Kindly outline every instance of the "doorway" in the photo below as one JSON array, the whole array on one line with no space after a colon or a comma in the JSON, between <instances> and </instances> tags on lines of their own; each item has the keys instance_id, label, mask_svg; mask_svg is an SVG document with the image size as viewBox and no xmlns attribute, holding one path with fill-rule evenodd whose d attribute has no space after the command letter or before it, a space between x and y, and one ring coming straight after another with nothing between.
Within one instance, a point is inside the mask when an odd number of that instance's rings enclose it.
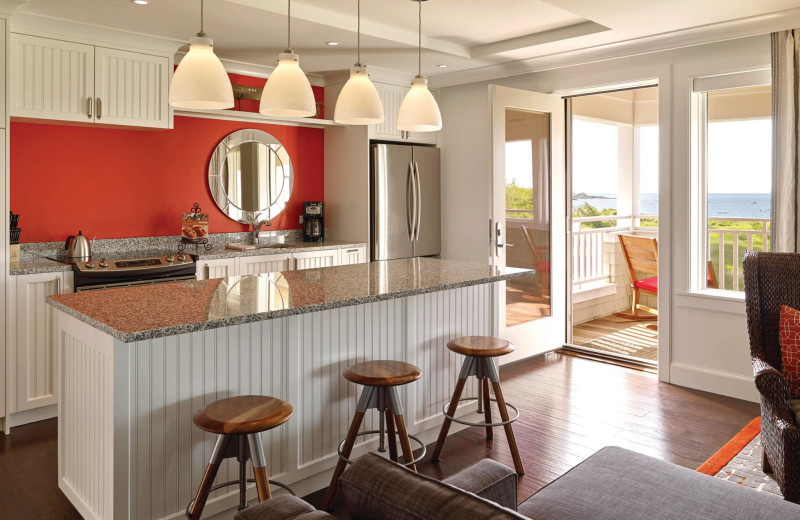
<instances>
[{"instance_id":1,"label":"doorway","mask_svg":"<svg viewBox=\"0 0 800 520\"><path fill-rule=\"evenodd\" d=\"M568 349L647 366L656 366L658 357L657 295L659 150L658 101L658 86L652 86L582 95L567 99L569 153L568 184L572 192L566 203L571 241L568 239L570 274L567 283L571 299L568 328Z\"/></svg>"}]
</instances>

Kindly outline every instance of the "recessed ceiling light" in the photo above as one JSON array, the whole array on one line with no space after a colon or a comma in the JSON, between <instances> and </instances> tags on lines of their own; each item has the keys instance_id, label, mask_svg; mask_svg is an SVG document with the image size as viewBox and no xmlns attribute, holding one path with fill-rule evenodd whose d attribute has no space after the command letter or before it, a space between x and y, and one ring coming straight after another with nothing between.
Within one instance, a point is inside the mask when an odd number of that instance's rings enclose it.
<instances>
[{"instance_id":1,"label":"recessed ceiling light","mask_svg":"<svg viewBox=\"0 0 800 520\"><path fill-rule=\"evenodd\" d=\"M446 64L441 64L437 65L438 68L442 68L443 69L448 67L448 65Z\"/></svg>"},{"instance_id":2,"label":"recessed ceiling light","mask_svg":"<svg viewBox=\"0 0 800 520\"><path fill-rule=\"evenodd\" d=\"M147 5L149 4L149 0L132 0L133 3L137 5Z\"/></svg>"},{"instance_id":3,"label":"recessed ceiling light","mask_svg":"<svg viewBox=\"0 0 800 520\"><path fill-rule=\"evenodd\" d=\"M339 44L339 42L332 41L330 42L325 42L330 46L338 46Z\"/></svg>"}]
</instances>

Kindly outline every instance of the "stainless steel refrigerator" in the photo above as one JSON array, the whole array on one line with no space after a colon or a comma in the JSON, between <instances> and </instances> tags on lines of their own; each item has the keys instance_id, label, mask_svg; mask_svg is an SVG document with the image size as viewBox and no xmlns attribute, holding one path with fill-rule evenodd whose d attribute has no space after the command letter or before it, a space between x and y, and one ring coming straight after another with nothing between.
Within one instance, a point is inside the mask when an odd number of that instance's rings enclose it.
<instances>
[{"instance_id":1,"label":"stainless steel refrigerator","mask_svg":"<svg viewBox=\"0 0 800 520\"><path fill-rule=\"evenodd\" d=\"M440 150L434 147L397 144L373 143L371 149L371 260L384 260L402 258L439 255L441 250L440 171Z\"/></svg>"}]
</instances>

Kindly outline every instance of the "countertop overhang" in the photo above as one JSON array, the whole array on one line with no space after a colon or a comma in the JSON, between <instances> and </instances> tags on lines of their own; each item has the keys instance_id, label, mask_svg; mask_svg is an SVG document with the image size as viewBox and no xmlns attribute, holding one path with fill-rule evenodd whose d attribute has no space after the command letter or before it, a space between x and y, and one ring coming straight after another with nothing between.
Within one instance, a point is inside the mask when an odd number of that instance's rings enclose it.
<instances>
[{"instance_id":1,"label":"countertop overhang","mask_svg":"<svg viewBox=\"0 0 800 520\"><path fill-rule=\"evenodd\" d=\"M425 258L414 258L293 271L287 271L247 276L112 289L50 296L48 304L126 343L161 337L206 330L324 310L368 303L533 275L536 271L529 269L506 268L501 269L486 265Z\"/></svg>"}]
</instances>

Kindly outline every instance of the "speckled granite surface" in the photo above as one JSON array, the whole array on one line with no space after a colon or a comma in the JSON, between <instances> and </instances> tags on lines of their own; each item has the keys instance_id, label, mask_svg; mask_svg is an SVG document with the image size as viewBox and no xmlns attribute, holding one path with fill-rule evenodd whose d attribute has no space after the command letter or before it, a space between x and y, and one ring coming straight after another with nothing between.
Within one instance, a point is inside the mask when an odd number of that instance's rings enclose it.
<instances>
[{"instance_id":1,"label":"speckled granite surface","mask_svg":"<svg viewBox=\"0 0 800 520\"><path fill-rule=\"evenodd\" d=\"M276 247L270 247L240 251L226 249L224 243L214 244L212 249L208 251L201 247L187 246L186 252L197 256L200 260L204 259L208 260L246 256L256 256L302 252L335 248L340 249L366 247L366 243L357 243L344 241L328 240L316 242L288 241L280 244L275 240ZM20 275L64 271L71 271L71 266L64 255L55 253L52 249L44 250L40 252L50 251L51 259L29 253L16 262L10 263L10 275ZM93 256L97 261L101 258L113 259L154 257L177 253L177 247L161 247L154 249L150 248L140 249L109 249L104 255L93 251ZM141 240L137 239L132 245L142 245ZM267 243L270 238L261 238L262 242ZM243 237L235 237L241 242Z\"/></svg>"},{"instance_id":2,"label":"speckled granite surface","mask_svg":"<svg viewBox=\"0 0 800 520\"><path fill-rule=\"evenodd\" d=\"M48 303L70 315L124 342L130 342L251 322L432 292L533 275L532 270L510 268L500 271L486 265L422 258L416 258L229 278L124 288L54 296L48 298Z\"/></svg>"}]
</instances>

